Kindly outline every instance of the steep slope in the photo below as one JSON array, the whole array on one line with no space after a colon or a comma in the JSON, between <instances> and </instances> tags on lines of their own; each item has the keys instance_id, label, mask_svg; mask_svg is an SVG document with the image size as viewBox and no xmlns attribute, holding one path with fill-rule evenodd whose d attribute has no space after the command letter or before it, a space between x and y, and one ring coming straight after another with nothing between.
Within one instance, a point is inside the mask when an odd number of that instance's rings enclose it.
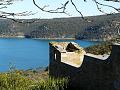
<instances>
[{"instance_id":1,"label":"steep slope","mask_svg":"<svg viewBox=\"0 0 120 90\"><path fill-rule=\"evenodd\" d=\"M117 28L115 26L117 21L120 21L120 14L116 14L114 15L104 15L98 16L86 17L84 17L90 21L90 22L83 20L79 17L63 18L45 19L39 19L32 23L19 23L9 20L4 19L0 19L0 36L3 37L8 37L23 36L31 38L69 38L86 39L91 39L89 40L98 39L103 39L101 40L108 38L116 37L117 32ZM22 19L24 20L19 20L24 22L34 20L32 19Z\"/></svg>"},{"instance_id":2,"label":"steep slope","mask_svg":"<svg viewBox=\"0 0 120 90\"><path fill-rule=\"evenodd\" d=\"M94 40L101 41L99 40L104 41L102 40L106 41L104 40L110 40L114 38L119 37L120 33L119 35L120 27L120 23L117 22L119 21L112 21L109 23L104 23L104 22L100 25L91 26L86 28L85 30L79 33L76 37L76 38L81 39L92 40Z\"/></svg>"}]
</instances>

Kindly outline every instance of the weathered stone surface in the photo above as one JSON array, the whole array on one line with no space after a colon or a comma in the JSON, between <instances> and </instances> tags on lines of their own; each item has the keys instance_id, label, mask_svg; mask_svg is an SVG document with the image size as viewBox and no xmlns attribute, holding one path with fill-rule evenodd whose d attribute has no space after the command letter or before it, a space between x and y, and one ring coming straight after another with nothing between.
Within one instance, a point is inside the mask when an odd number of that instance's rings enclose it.
<instances>
[{"instance_id":1,"label":"weathered stone surface","mask_svg":"<svg viewBox=\"0 0 120 90\"><path fill-rule=\"evenodd\" d=\"M50 43L50 58L49 73L51 76L58 77L69 77L70 80L69 85L71 87L75 89L73 90L120 90L120 45L118 44L114 44L112 47L112 51L110 56L105 60L103 60L99 58L90 56L91 55L85 55L85 53L83 53L82 58L83 59L81 63L77 63L79 64L78 66L74 65L75 63L72 63L75 61L76 63L76 60L80 61L82 59L78 58L75 58L76 55L75 54L74 56L75 52L71 52L71 54L67 56L68 58L66 59L61 57L68 54L65 52L63 53L61 52ZM81 57L81 54L79 54L79 57ZM57 45L59 44L58 42ZM82 50L83 52L83 49ZM72 59L73 58L75 59ZM66 61L68 62L65 62Z\"/></svg>"}]
</instances>

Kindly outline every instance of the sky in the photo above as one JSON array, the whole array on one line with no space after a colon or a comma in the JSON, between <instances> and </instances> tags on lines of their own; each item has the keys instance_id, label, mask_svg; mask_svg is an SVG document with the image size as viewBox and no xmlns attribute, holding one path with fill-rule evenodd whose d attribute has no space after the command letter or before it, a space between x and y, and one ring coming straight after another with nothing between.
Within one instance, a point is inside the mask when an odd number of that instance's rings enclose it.
<instances>
[{"instance_id":1,"label":"sky","mask_svg":"<svg viewBox=\"0 0 120 90\"><path fill-rule=\"evenodd\" d=\"M22 1L17 1L15 2L11 5L4 9L0 9L3 11L18 13L26 11L32 11L32 13L36 13L35 15L25 16L20 17L16 17L14 18L23 19L21 18L26 19L31 19L35 18L46 19L56 18L73 17L80 17L80 15L75 9L72 5L73 4L68 4L66 11L71 15L69 16L65 14L53 14L44 12L39 9L33 4L32 0L24 0ZM99 12L96 7L95 3L91 0L85 0L88 2L84 2L84 0L73 0L76 5L79 11L80 10L84 16L90 16L101 15L104 13ZM36 0L36 1L38 5L43 7L44 5L48 5L50 6L46 8L47 10L52 9L54 9L61 6L61 4L63 4L68 0ZM103 0L97 0L100 1L102 3L109 4L107 5L112 5L112 6L120 8L120 3L113 3L112 1L108 2L104 2ZM102 7L100 7L104 10L109 13L112 13L114 10L110 8Z\"/></svg>"}]
</instances>

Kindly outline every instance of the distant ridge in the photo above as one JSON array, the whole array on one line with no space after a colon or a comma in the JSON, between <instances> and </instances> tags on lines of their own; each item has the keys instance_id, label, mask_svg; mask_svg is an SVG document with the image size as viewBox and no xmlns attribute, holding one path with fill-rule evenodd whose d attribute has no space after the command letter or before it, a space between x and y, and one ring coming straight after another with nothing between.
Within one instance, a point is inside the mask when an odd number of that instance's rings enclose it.
<instances>
[{"instance_id":1,"label":"distant ridge","mask_svg":"<svg viewBox=\"0 0 120 90\"><path fill-rule=\"evenodd\" d=\"M116 26L115 28L116 22L120 22L120 13L116 13L118 14L110 15L104 15L94 16L84 17L88 20L92 22L88 22L84 20L79 17L63 18L44 19L39 19L37 20L33 23L18 23L11 20L4 19L0 19L0 37L10 37L25 36L27 38L75 38L79 39L96 40L103 40L110 39L117 36L118 35L117 30ZM27 22L29 22L35 19L20 19L20 21Z\"/></svg>"}]
</instances>

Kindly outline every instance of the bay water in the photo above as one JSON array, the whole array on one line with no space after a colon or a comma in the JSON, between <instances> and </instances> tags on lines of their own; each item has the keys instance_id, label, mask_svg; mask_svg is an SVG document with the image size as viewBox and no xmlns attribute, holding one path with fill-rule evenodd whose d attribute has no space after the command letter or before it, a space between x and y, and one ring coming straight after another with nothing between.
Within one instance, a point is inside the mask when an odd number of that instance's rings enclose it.
<instances>
[{"instance_id":1,"label":"bay water","mask_svg":"<svg viewBox=\"0 0 120 90\"><path fill-rule=\"evenodd\" d=\"M82 47L86 47L96 44L96 42L89 41L73 40L48 40L34 39L30 39L8 38L1 38L0 41L0 72L8 71L10 66L12 65L16 67L17 69L24 70L38 68L43 67L47 67L49 64L49 42L56 41L60 42L65 41L66 43L66 41L70 42L73 41L77 43Z\"/></svg>"}]
</instances>

